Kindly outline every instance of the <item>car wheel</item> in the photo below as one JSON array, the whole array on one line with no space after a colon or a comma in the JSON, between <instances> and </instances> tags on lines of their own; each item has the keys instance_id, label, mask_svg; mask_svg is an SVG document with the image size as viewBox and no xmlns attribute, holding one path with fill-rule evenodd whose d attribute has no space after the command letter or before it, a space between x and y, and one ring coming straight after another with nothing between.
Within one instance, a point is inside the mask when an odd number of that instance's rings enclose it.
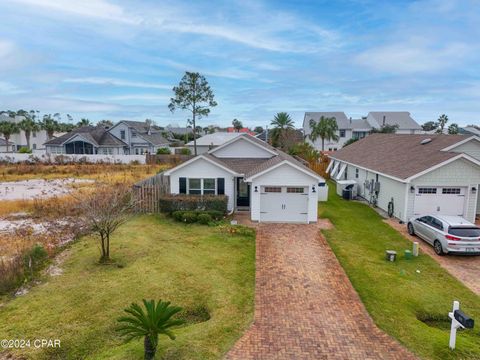
<instances>
[{"instance_id":1,"label":"car wheel","mask_svg":"<svg viewBox=\"0 0 480 360\"><path fill-rule=\"evenodd\" d=\"M439 240L435 240L434 245L433 245L435 253L440 256L444 255L443 249L441 244Z\"/></svg>"},{"instance_id":2,"label":"car wheel","mask_svg":"<svg viewBox=\"0 0 480 360\"><path fill-rule=\"evenodd\" d=\"M415 235L414 227L413 227L412 223L409 222L407 226L408 233L413 236Z\"/></svg>"}]
</instances>

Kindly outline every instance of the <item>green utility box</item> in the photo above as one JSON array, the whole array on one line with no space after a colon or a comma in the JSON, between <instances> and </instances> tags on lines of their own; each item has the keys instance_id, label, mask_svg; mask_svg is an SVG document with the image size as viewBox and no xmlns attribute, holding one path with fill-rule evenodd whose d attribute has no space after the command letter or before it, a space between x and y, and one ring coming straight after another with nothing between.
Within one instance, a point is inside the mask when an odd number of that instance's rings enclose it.
<instances>
[{"instance_id":1,"label":"green utility box","mask_svg":"<svg viewBox=\"0 0 480 360\"><path fill-rule=\"evenodd\" d=\"M405 250L404 255L405 255L405 259L409 260L412 259L413 255L412 256L412 251L410 250Z\"/></svg>"}]
</instances>

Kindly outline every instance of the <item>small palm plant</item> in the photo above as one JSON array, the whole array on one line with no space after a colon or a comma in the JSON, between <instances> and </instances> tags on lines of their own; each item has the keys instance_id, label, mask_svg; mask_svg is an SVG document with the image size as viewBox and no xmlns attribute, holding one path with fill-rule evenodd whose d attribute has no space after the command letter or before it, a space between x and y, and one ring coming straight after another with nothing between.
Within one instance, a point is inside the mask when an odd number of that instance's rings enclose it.
<instances>
[{"instance_id":1,"label":"small palm plant","mask_svg":"<svg viewBox=\"0 0 480 360\"><path fill-rule=\"evenodd\" d=\"M170 302L166 302L159 300L156 305L154 300L147 301L143 299L145 310L139 304L133 303L123 311L130 315L116 319L121 325L116 329L121 335L126 337L126 342L136 339L144 338L144 359L149 360L154 359L157 348L159 335L166 335L173 341L176 337L170 329L185 322L179 319L171 319L174 315L183 309L175 306L170 306Z\"/></svg>"}]
</instances>

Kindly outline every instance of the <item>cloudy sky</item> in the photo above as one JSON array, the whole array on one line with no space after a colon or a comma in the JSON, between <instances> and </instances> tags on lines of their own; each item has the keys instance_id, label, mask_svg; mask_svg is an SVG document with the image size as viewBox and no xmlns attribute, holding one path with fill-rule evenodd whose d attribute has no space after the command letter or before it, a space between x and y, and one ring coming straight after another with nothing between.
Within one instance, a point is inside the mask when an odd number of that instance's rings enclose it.
<instances>
[{"instance_id":1,"label":"cloudy sky","mask_svg":"<svg viewBox=\"0 0 480 360\"><path fill-rule=\"evenodd\" d=\"M305 111L345 111L348 116L359 117L370 111L391 110L409 111L418 122L433 120L443 113L461 125L480 123L480 1L427 0L423 1L311 1L305 0L287 1L239 0L235 1L83 0L1 0L2 25L0 31L0 109L36 109L43 113L70 113L75 118L86 117L94 121L102 119L152 119L162 126L171 123L185 124L187 113L171 114L167 107L174 86L186 71L198 71L206 76L214 91L219 104L202 124L228 125L236 117L249 126L268 124L276 112L288 111L300 126Z\"/></svg>"}]
</instances>

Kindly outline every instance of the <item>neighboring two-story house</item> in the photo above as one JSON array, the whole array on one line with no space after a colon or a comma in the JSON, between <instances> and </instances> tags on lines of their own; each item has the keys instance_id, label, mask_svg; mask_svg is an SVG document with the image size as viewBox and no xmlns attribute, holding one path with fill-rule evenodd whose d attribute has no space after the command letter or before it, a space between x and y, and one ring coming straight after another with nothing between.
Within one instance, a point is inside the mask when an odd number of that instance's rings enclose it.
<instances>
[{"instance_id":1,"label":"neighboring two-story house","mask_svg":"<svg viewBox=\"0 0 480 360\"><path fill-rule=\"evenodd\" d=\"M387 125L394 126L398 126L396 133L401 134L420 134L423 132L421 126L411 117L409 112L369 112L367 116L360 119L356 119L348 118L344 112L306 112L304 118L303 127L305 136L307 140L314 145L317 149L326 151L336 151L343 147L346 142L351 139L361 139L370 134L373 129L379 129ZM336 133L338 137L338 141L326 139L324 141L324 148L322 149L322 139L317 139L313 144L308 136L311 134L310 122L312 119L316 122L320 121L322 116L326 118L335 118L337 123L338 129Z\"/></svg>"},{"instance_id":2,"label":"neighboring two-story house","mask_svg":"<svg viewBox=\"0 0 480 360\"><path fill-rule=\"evenodd\" d=\"M48 140L48 136L46 130L40 130L31 133L30 138L30 148L33 150L38 150L45 149L44 143ZM9 140L9 151L17 151L23 147L27 147L27 140L25 135L25 131L21 130L18 133L12 134ZM0 114L0 121L7 121L19 124L25 117L21 116L10 117L4 114ZM58 133L54 135L59 135Z\"/></svg>"}]
</instances>

